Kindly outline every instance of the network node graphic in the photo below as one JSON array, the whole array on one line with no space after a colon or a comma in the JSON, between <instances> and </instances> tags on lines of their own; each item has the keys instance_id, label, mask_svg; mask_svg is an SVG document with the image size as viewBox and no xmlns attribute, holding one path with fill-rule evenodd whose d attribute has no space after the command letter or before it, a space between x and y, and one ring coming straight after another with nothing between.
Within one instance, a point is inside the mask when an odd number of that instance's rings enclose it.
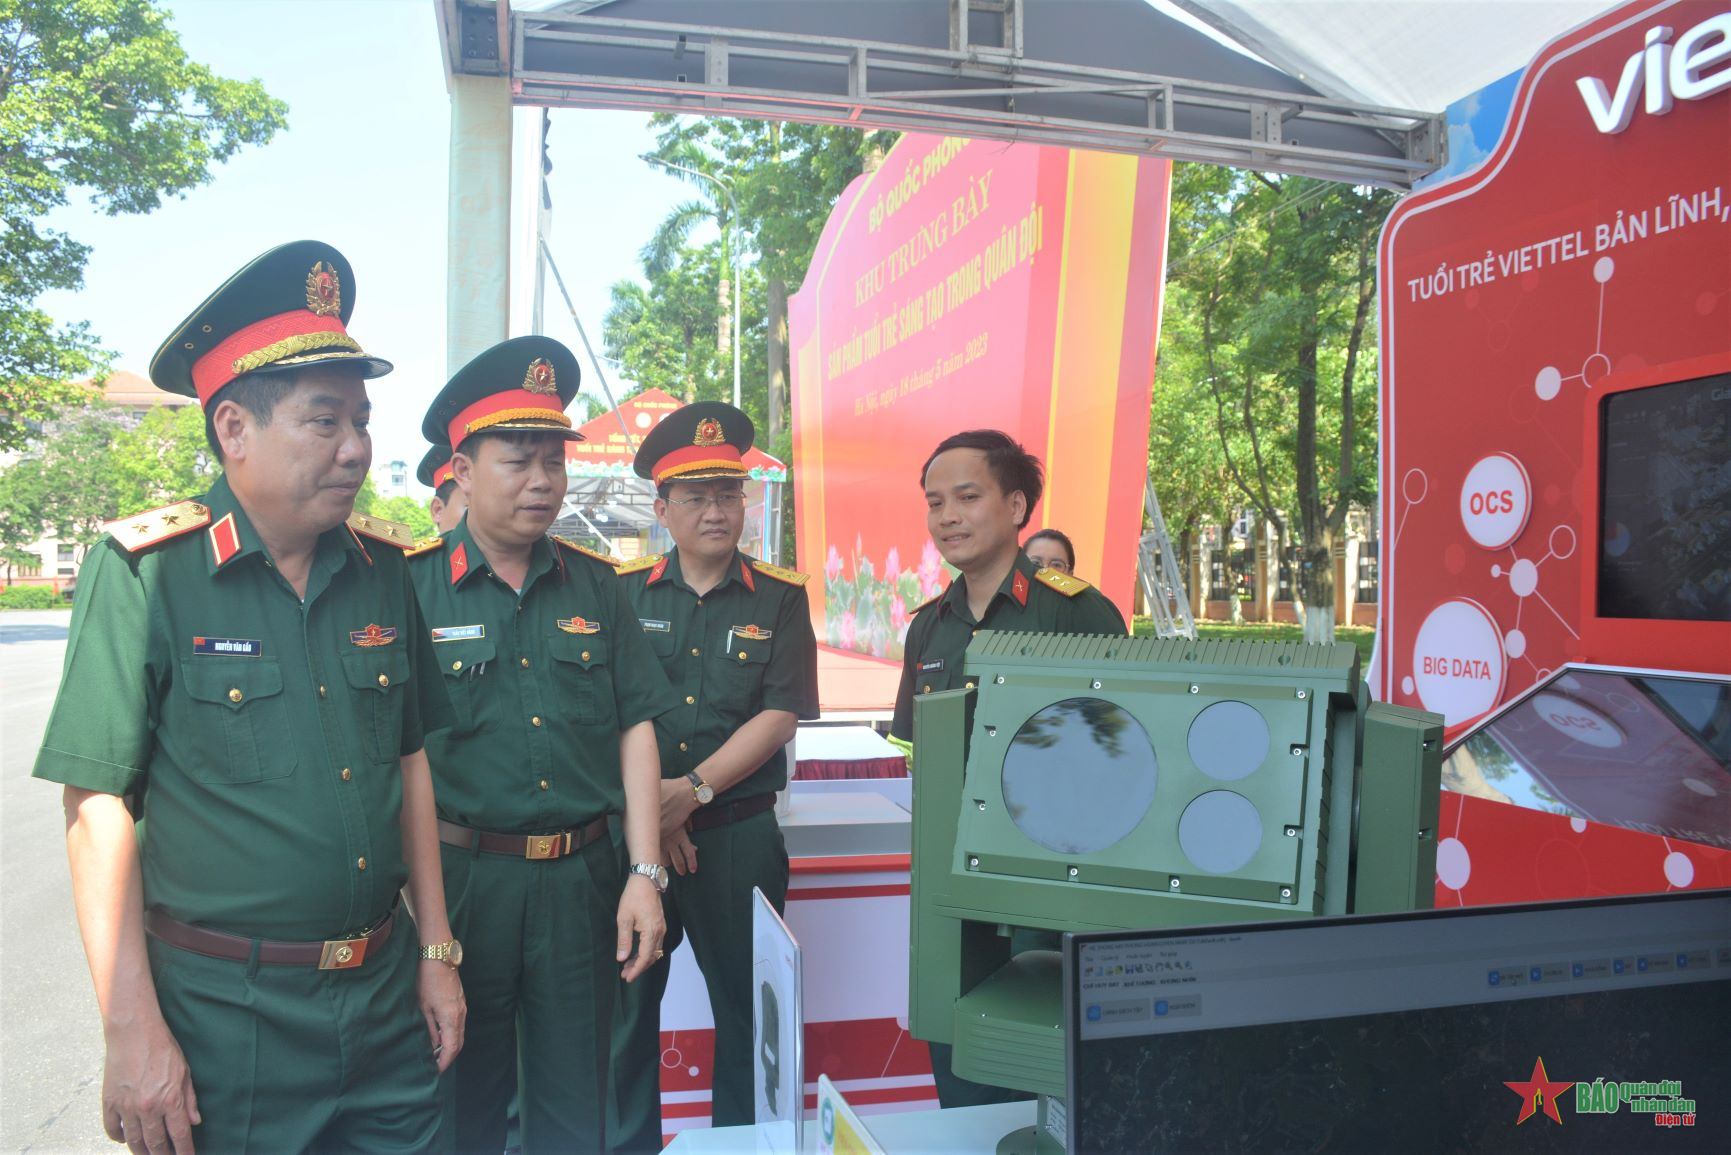
<instances>
[{"instance_id":1,"label":"network node graphic","mask_svg":"<svg viewBox=\"0 0 1731 1155\"><path fill-rule=\"evenodd\" d=\"M1549 669L1538 667L1527 655L1527 636L1521 627L1525 603L1529 598L1535 599L1547 609L1577 642L1581 636L1540 591L1541 567L1550 560L1566 560L1574 554L1578 544L1575 532L1569 525L1559 524L1548 534L1546 555L1535 559L1519 557L1511 544L1507 549L1514 560L1507 566L1495 562L1489 569L1493 578L1506 580L1516 599L1515 621L1503 638L1503 648L1509 659L1525 659L1538 676L1550 673Z\"/></svg>"},{"instance_id":2,"label":"network node graphic","mask_svg":"<svg viewBox=\"0 0 1731 1155\"><path fill-rule=\"evenodd\" d=\"M1611 257L1605 255L1594 262L1592 274L1599 287L1599 299L1593 351L1584 359L1578 372L1566 375L1557 366L1544 366L1535 376L1534 391L1541 400L1550 401L1558 396L1565 382L1579 381L1590 390L1610 371L1612 363L1603 348L1603 326L1605 309L1606 285L1615 273L1615 263Z\"/></svg>"}]
</instances>

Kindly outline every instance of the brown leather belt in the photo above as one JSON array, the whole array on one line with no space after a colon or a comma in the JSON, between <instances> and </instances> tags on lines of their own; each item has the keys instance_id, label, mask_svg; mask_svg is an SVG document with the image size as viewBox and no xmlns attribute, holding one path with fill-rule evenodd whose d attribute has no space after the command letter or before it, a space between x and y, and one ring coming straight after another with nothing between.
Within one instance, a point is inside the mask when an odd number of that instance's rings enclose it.
<instances>
[{"instance_id":1,"label":"brown leather belt","mask_svg":"<svg viewBox=\"0 0 1731 1155\"><path fill-rule=\"evenodd\" d=\"M700 832L736 822L773 809L776 803L776 795L764 794L721 805L712 804L700 808L692 814L687 823L688 831Z\"/></svg>"},{"instance_id":2,"label":"brown leather belt","mask_svg":"<svg viewBox=\"0 0 1731 1155\"><path fill-rule=\"evenodd\" d=\"M321 970L350 969L362 965L370 950L382 948L394 932L394 909L375 926L357 936L316 942L290 942L258 940L258 959L261 964L317 966ZM150 935L173 947L214 958L245 962L251 960L254 940L181 922L153 908L145 914L145 928Z\"/></svg>"},{"instance_id":3,"label":"brown leather belt","mask_svg":"<svg viewBox=\"0 0 1731 1155\"><path fill-rule=\"evenodd\" d=\"M446 844L463 849L472 849L478 844L481 852L533 860L550 861L569 856L607 834L607 818L602 816L580 827L552 833L527 835L494 833L470 828L443 820L437 821L440 840Z\"/></svg>"}]
</instances>

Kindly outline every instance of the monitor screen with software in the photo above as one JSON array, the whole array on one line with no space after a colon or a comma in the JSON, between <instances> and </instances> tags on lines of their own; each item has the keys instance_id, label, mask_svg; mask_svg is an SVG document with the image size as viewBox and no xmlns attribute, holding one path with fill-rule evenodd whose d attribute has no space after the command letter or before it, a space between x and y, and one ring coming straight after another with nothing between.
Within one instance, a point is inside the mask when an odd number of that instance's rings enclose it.
<instances>
[{"instance_id":1,"label":"monitor screen with software","mask_svg":"<svg viewBox=\"0 0 1731 1155\"><path fill-rule=\"evenodd\" d=\"M1200 929L1065 935L1067 1151L1346 1150L1608 1150L1731 1150L1731 891L1706 891L1528 906L1492 907Z\"/></svg>"}]
</instances>

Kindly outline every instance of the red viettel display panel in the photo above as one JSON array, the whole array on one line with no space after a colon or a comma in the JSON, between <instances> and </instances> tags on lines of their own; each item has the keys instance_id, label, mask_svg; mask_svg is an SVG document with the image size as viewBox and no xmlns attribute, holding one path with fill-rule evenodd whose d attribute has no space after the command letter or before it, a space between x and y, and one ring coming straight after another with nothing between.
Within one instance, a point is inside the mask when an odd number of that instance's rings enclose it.
<instances>
[{"instance_id":1,"label":"red viettel display panel","mask_svg":"<svg viewBox=\"0 0 1731 1155\"><path fill-rule=\"evenodd\" d=\"M1452 737L1571 661L1710 673L1731 671L1731 144L1731 5L1680 1L1623 5L1550 44L1525 71L1501 142L1482 167L1404 200L1385 226L1381 249L1383 386L1382 589L1375 682L1379 697L1443 713ZM1576 780L1567 789L1602 802L1604 788Z\"/></svg>"}]
</instances>

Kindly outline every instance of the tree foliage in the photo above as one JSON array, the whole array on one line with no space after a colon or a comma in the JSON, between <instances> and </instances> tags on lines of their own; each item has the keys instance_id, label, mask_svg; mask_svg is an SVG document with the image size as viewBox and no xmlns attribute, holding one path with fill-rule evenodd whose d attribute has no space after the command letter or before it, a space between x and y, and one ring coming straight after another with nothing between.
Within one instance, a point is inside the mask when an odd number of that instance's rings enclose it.
<instances>
[{"instance_id":1,"label":"tree foliage","mask_svg":"<svg viewBox=\"0 0 1731 1155\"><path fill-rule=\"evenodd\" d=\"M224 79L187 57L164 12L146 0L0 0L0 451L21 448L40 424L88 398L66 382L100 372L107 360L96 338L83 324L60 325L34 304L42 292L80 288L89 247L41 222L77 189L110 214L142 213L211 179L211 168L248 144L264 144L285 123L286 105L269 97L259 82Z\"/></svg>"},{"instance_id":2,"label":"tree foliage","mask_svg":"<svg viewBox=\"0 0 1731 1155\"><path fill-rule=\"evenodd\" d=\"M1307 613L1307 638L1331 638L1333 597L1332 547L1350 508L1374 500L1376 481L1375 243L1396 194L1380 190L1203 166L1179 165L1174 174L1167 296L1157 388L1175 399L1165 416L1182 432L1158 431L1151 437L1151 462L1157 470L1169 454L1183 471L1154 475L1163 499L1187 518L1198 509L1216 517L1223 497L1275 527L1282 550L1292 539L1302 555L1298 585ZM1200 452L1192 439L1203 424L1212 424L1213 447Z\"/></svg>"}]
</instances>

